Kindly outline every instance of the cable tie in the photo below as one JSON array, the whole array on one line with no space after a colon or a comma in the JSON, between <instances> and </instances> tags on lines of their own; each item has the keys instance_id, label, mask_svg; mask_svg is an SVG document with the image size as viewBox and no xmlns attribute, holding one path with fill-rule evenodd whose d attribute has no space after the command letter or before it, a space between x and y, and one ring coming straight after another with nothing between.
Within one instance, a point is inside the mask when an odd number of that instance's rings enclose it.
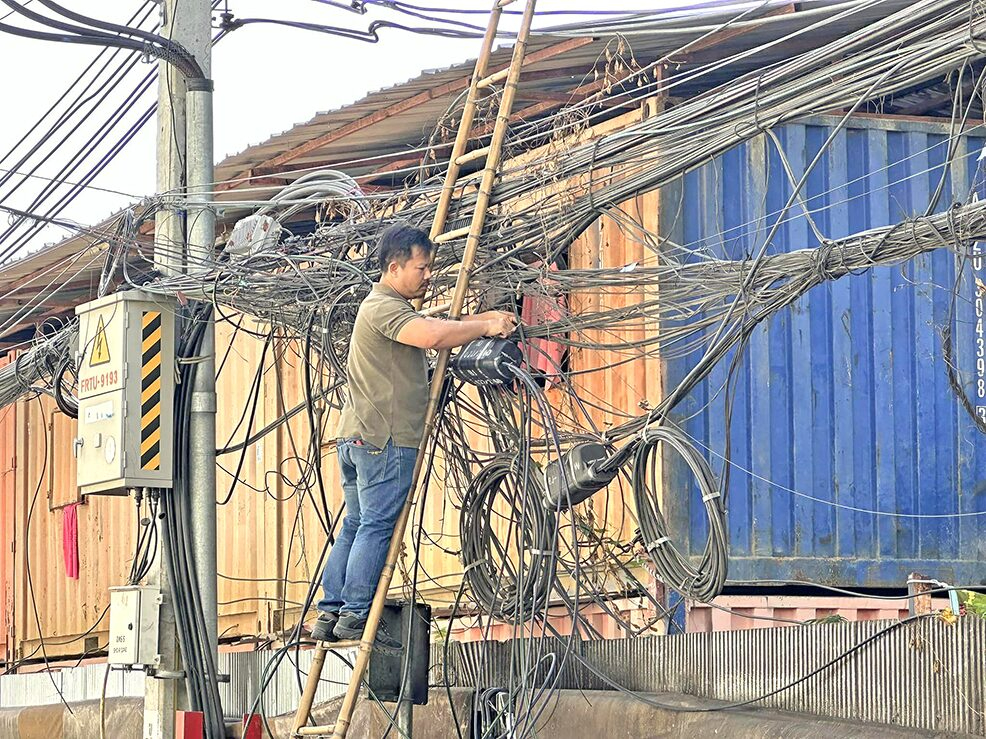
<instances>
[{"instance_id":1,"label":"cable tie","mask_svg":"<svg viewBox=\"0 0 986 739\"><path fill-rule=\"evenodd\" d=\"M649 551L650 550L660 546L670 541L670 537L667 536L663 536L645 545L645 549Z\"/></svg>"},{"instance_id":2,"label":"cable tie","mask_svg":"<svg viewBox=\"0 0 986 739\"><path fill-rule=\"evenodd\" d=\"M714 491L716 492L709 493L703 496L702 498L703 504L713 499L721 497L721 493L718 491Z\"/></svg>"},{"instance_id":3,"label":"cable tie","mask_svg":"<svg viewBox=\"0 0 986 739\"><path fill-rule=\"evenodd\" d=\"M545 556L550 556L554 554L553 551L538 549L528 549L533 554L537 554Z\"/></svg>"}]
</instances>

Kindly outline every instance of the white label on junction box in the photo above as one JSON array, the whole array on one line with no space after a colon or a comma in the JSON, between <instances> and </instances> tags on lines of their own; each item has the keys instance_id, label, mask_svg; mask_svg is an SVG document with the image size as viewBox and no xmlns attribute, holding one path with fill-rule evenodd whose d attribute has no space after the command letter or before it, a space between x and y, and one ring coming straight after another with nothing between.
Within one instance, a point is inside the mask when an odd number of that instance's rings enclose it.
<instances>
[{"instance_id":1,"label":"white label on junction box","mask_svg":"<svg viewBox=\"0 0 986 739\"><path fill-rule=\"evenodd\" d=\"M108 420L114 417L114 406L113 401L105 401L105 402L86 408L85 415L85 423L90 424Z\"/></svg>"}]
</instances>

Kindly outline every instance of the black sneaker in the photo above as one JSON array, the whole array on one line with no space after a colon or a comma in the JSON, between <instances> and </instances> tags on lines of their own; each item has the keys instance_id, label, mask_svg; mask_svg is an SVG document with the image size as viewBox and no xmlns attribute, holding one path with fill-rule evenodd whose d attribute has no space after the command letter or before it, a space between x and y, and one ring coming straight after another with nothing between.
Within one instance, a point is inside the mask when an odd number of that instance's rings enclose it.
<instances>
[{"instance_id":1,"label":"black sneaker","mask_svg":"<svg viewBox=\"0 0 986 739\"><path fill-rule=\"evenodd\" d=\"M333 632L337 640L355 641L361 638L367 622L367 618L343 612L339 617ZM389 634L382 624L379 623L374 643L374 649L380 653L392 656L399 656L402 651L402 643Z\"/></svg>"},{"instance_id":2,"label":"black sneaker","mask_svg":"<svg viewBox=\"0 0 986 739\"><path fill-rule=\"evenodd\" d=\"M335 642L337 639L333 632L336 625L339 620L339 613L319 612L318 616L311 630L311 636L315 641Z\"/></svg>"}]
</instances>

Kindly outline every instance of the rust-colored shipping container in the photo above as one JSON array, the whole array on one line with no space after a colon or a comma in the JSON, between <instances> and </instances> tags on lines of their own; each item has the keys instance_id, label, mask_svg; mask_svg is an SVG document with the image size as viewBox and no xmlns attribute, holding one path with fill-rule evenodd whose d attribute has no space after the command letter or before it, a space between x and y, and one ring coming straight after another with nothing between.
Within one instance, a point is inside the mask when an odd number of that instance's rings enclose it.
<instances>
[{"instance_id":1,"label":"rust-colored shipping container","mask_svg":"<svg viewBox=\"0 0 986 739\"><path fill-rule=\"evenodd\" d=\"M101 648L106 644L108 587L124 583L130 568L138 524L132 497L77 497L72 446L75 422L58 413L48 398L33 398L8 409L0 424L0 449L3 461L3 539L17 542L15 557L0 556L8 656L39 657L42 636L49 656L70 655ZM318 575L326 534L318 513L325 504L334 515L342 503L332 435L336 414L326 419L322 445L322 484L318 485L307 452L311 434L308 414L301 411L246 449L219 455L217 472L220 632L223 637L272 635L294 624L311 580ZM281 416L305 402L303 349L298 343L281 337L265 348L266 328L234 314L219 321L217 446L223 450L276 423ZM438 611L452 604L460 587L462 565L457 555L459 515L452 501L461 491L446 495L442 460L438 458L423 512L415 510L407 541L407 554L399 563L395 594L405 594L414 541L421 535L419 591ZM593 410L585 424L604 429L661 397L661 365L653 356L574 351L568 360L582 391L612 410ZM656 253L628 223L636 221L650 231L657 231L660 198L647 194L625 204L620 221L603 217L578 240L571 249L571 267L605 266L632 269L656 259ZM617 539L629 538L635 526L631 499L615 484L606 496L598 495L586 509L593 525ZM597 293L570 296L573 311L589 303L619 307L648 298L645 294ZM64 525L77 519L79 578L66 574ZM640 119L636 110L601 126L609 131ZM657 329L653 326L628 324L620 330L624 339ZM253 410L250 395L260 366L260 396ZM591 372L613 361L623 361L621 372ZM561 408L565 397L551 389L553 403ZM642 581L651 582L646 571L639 571Z\"/></svg>"},{"instance_id":2,"label":"rust-colored shipping container","mask_svg":"<svg viewBox=\"0 0 986 739\"><path fill-rule=\"evenodd\" d=\"M59 413L50 397L39 396L17 404L14 435L16 455L14 495L16 559L15 563L14 626L16 647L10 658L24 659L63 654L83 654L106 648L108 587L123 584L130 567L137 526L137 509L132 498L99 496L81 499L77 491L72 440L76 436L75 421Z\"/></svg>"},{"instance_id":3,"label":"rust-colored shipping container","mask_svg":"<svg viewBox=\"0 0 986 739\"><path fill-rule=\"evenodd\" d=\"M52 399L42 396L27 399L0 411L0 528L0 591L4 600L0 618L7 660L78 655L105 649L108 633L109 587L125 584L133 560L139 517L133 496L78 496L73 448L76 422L58 412ZM267 606L262 599L269 584L256 582L257 572L267 557L276 557L277 528L268 526L262 516L277 509L269 497L252 492L244 484L218 512L220 629L227 636L266 634L268 630ZM235 344L220 379L221 409L240 409L245 401L245 376L252 373L259 354L254 340L240 334L234 342L224 343L232 334L227 326L219 325L220 346ZM269 464L251 448L242 473L247 485L259 487ZM220 442L238 418L219 413ZM217 475L221 499L228 490L230 476L220 467ZM269 422L266 412L257 421L258 427ZM147 520L146 503L140 516Z\"/></svg>"}]
</instances>

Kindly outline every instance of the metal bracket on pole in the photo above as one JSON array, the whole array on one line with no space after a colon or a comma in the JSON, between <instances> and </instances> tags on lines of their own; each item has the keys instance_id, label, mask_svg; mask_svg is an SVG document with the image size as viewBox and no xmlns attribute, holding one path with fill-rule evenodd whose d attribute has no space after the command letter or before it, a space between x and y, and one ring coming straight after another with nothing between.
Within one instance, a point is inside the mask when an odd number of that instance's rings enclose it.
<instances>
[{"instance_id":1,"label":"metal bracket on pole","mask_svg":"<svg viewBox=\"0 0 986 739\"><path fill-rule=\"evenodd\" d=\"M159 6L159 24L163 29L168 23L168 12L166 0L152 0L153 3Z\"/></svg>"}]
</instances>

